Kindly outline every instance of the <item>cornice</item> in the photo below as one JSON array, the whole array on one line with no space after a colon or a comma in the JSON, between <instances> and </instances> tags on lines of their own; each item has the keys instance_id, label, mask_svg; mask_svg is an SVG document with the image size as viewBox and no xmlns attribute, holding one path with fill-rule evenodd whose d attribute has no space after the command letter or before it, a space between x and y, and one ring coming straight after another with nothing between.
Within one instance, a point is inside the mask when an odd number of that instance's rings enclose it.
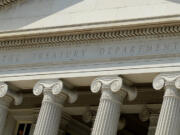
<instances>
[{"instance_id":1,"label":"cornice","mask_svg":"<svg viewBox=\"0 0 180 135\"><path fill-rule=\"evenodd\" d=\"M86 29L79 31L63 31L51 33L46 32L39 34L35 34L23 35L7 37L0 37L0 48L2 49L17 48L25 48L40 47L51 46L56 44L60 45L65 43L69 44L74 43L98 41L107 40L112 40L116 39L123 40L127 40L139 38L154 38L172 36L178 36L180 33L180 23L170 23L168 24L156 25L152 25L136 26L132 27L130 26L125 28L119 27L112 27L93 29Z\"/></svg>"},{"instance_id":2,"label":"cornice","mask_svg":"<svg viewBox=\"0 0 180 135\"><path fill-rule=\"evenodd\" d=\"M0 9L5 7L6 6L11 4L19 0L0 0Z\"/></svg>"}]
</instances>

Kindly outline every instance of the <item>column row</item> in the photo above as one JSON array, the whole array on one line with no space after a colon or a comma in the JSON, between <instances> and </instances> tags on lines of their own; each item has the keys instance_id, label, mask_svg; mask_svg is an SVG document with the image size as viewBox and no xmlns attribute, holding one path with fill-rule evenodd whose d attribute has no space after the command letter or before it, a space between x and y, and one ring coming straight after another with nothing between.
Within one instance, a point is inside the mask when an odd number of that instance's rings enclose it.
<instances>
[{"instance_id":1,"label":"column row","mask_svg":"<svg viewBox=\"0 0 180 135\"><path fill-rule=\"evenodd\" d=\"M116 77L100 77L95 79L92 83L91 88L92 92L96 93L101 90L102 93L99 106L92 133L92 135L116 135L117 131L120 114L121 106L126 97L130 100L136 99L135 98L138 92L132 87L128 87L123 81L121 77L114 76ZM32 92L36 95L40 95L42 92L44 95L42 103L42 104L38 118L34 133L34 135L57 135L59 127L63 104L67 98L68 100L69 98L69 102L72 103L76 101L77 97L77 93L74 92L67 89L63 87L63 85L62 81L58 80L46 80L42 81L39 81L35 86Z\"/></svg>"},{"instance_id":2,"label":"column row","mask_svg":"<svg viewBox=\"0 0 180 135\"><path fill-rule=\"evenodd\" d=\"M108 77L99 77L94 80L91 85L91 91L94 93L101 91L101 96L98 109L93 128L91 135L117 135L118 123L120 118L122 103L127 99L131 101L135 99L137 95L136 87L129 86L125 83L121 77L117 76L110 76ZM61 119L63 104L67 99L69 103L73 103L77 100L78 94L74 91L70 90L66 88L61 80L43 80L37 82L33 90L34 95L38 96L43 93L43 98L41 107L36 125L34 131L34 135L57 135ZM180 90L180 73L172 73L170 74L160 74L154 79L153 84L154 89L159 90L163 88L165 89L165 92L161 110L157 126L155 135L180 135L180 128L177 127L180 125ZM0 83L0 122L1 120L0 129L0 135L3 135L3 130L5 123L8 111L9 104L13 101L18 106L22 101L22 96L9 90L7 84L3 83Z\"/></svg>"},{"instance_id":3,"label":"column row","mask_svg":"<svg viewBox=\"0 0 180 135\"><path fill-rule=\"evenodd\" d=\"M122 78L116 76L110 77L100 77L95 79L92 83L91 88L92 92L96 93L101 90L102 94L101 95L99 106L92 133L92 135L116 135L117 131L120 114L121 106L126 98L130 100L135 99L137 93L134 87L129 87L124 83ZM64 86L62 80L41 80L43 81L38 81L34 87L33 91L34 95L38 96L43 93L43 98L35 129L33 135L57 135L60 124L63 105L67 99L70 103L74 103L77 99L78 96L76 92L68 89ZM1 94L2 94L0 99L2 107L0 114L5 114L0 117L2 123L0 126L0 135L3 135L3 129L5 122L6 116L8 111L8 107L10 103L13 99L9 95L17 99L17 94L13 94L9 92L8 87L4 82L0 86L1 86ZM21 104L22 100L18 102L15 100L17 104ZM6 96L2 93L8 93Z\"/></svg>"}]
</instances>

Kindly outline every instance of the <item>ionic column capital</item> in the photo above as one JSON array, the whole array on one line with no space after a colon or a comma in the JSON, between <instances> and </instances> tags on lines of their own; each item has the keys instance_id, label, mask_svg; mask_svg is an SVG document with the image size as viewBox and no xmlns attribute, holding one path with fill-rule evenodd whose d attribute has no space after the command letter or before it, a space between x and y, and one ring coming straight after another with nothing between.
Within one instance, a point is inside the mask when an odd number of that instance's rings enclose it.
<instances>
[{"instance_id":1,"label":"ionic column capital","mask_svg":"<svg viewBox=\"0 0 180 135\"><path fill-rule=\"evenodd\" d=\"M123 83L123 79L121 77L115 76L107 76L103 77L99 77L94 80L93 81L91 85L91 91L94 93L96 93L100 91L100 90L104 91L105 90L109 90L114 93L125 93L123 92L127 93L128 99L129 101L130 99L130 101L135 99L137 95L137 90L136 92L135 88L131 87L128 86Z\"/></svg>"},{"instance_id":2,"label":"ionic column capital","mask_svg":"<svg viewBox=\"0 0 180 135\"><path fill-rule=\"evenodd\" d=\"M14 104L16 105L20 105L21 104L23 100L23 96L20 94L18 94L12 91L8 90L8 85L6 83L2 82L0 82L0 98L1 98L6 102L11 102L11 100L14 100Z\"/></svg>"},{"instance_id":3,"label":"ionic column capital","mask_svg":"<svg viewBox=\"0 0 180 135\"><path fill-rule=\"evenodd\" d=\"M166 89L165 96L171 96L180 97L180 90L179 92L180 86L180 73L165 73L167 74L163 73L165 74L159 74L153 81L153 88L156 90L162 90L160 89L164 88Z\"/></svg>"},{"instance_id":4,"label":"ionic column capital","mask_svg":"<svg viewBox=\"0 0 180 135\"><path fill-rule=\"evenodd\" d=\"M69 102L72 103L74 103L77 99L78 96L76 92L73 92L69 90L64 87L63 88L63 83L62 81L57 79L58 80L54 79L56 80L41 80L36 83L33 89L33 91L34 95L38 96L43 93L47 95L48 94L52 95L57 96L57 97L61 95L62 98L64 96L65 99L67 97Z\"/></svg>"},{"instance_id":5,"label":"ionic column capital","mask_svg":"<svg viewBox=\"0 0 180 135\"><path fill-rule=\"evenodd\" d=\"M168 86L172 86L172 87L174 86L179 89L180 89L180 73L169 73L165 74L165 73L163 74L159 74L153 81L153 88L157 90L159 90L163 88L164 87Z\"/></svg>"}]
</instances>

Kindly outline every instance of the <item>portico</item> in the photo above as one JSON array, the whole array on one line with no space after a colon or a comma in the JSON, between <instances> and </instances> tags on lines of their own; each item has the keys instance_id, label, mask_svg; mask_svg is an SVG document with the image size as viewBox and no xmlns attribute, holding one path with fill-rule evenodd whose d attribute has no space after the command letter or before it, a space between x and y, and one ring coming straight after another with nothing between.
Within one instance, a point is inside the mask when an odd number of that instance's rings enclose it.
<instances>
[{"instance_id":1,"label":"portico","mask_svg":"<svg viewBox=\"0 0 180 135\"><path fill-rule=\"evenodd\" d=\"M180 5L171 0L150 0L152 1L139 0L135 4L131 0L121 1L113 1L103 0L103 5L101 0L77 0L73 1L51 0L22 1L18 0L14 1L0 0L0 122L0 135L179 135L180 116L179 118L180 106L179 94L180 84L180 21L178 14ZM158 9L162 11L152 13L152 9ZM168 7L169 11L164 11ZM142 9L141 14L138 9Z\"/></svg>"},{"instance_id":2,"label":"portico","mask_svg":"<svg viewBox=\"0 0 180 135\"><path fill-rule=\"evenodd\" d=\"M13 91L23 95L24 100L19 107L12 106L10 111L17 122L20 116L17 116L21 110L28 116L23 116L24 122L28 118L33 124L31 130L31 134L38 135L49 135L66 134L67 130L72 135L76 134L109 135L116 135L119 129L125 134L133 134L127 130L129 126L127 121L128 115L140 114L145 104L153 113L159 113L162 101L163 91L154 91L160 88L161 82L156 81L156 76L161 73L162 68L171 78L175 73L179 75L178 68L178 59L177 54L179 50L178 37L172 37L170 38L162 36L160 42L155 36L152 40L140 39L132 39L128 41L113 40L108 40L105 42L85 42L69 45L64 44L52 46L46 45L39 47L34 46L22 48L16 48L15 46L7 45L7 50L1 50L1 72L0 76L2 81ZM83 120L83 116L87 109L94 114L86 117L89 122ZM118 127L121 125L120 119L121 113L126 122L122 129ZM141 132L147 132L149 127L145 121L146 128ZM162 128L162 123L157 129L159 133ZM34 112L36 116L37 121L34 122ZM63 117L68 114L68 120ZM101 91L102 95L96 92ZM169 43L173 47L168 47ZM43 97L38 95L43 93ZM167 118L171 113L169 111ZM90 119L94 117L95 121ZM176 122L172 121L172 125ZM78 120L81 116L81 121ZM178 131L173 134L178 134ZM72 120L74 124L71 125ZM80 126L82 129L78 130ZM1 44L5 43L4 40ZM67 101L71 103L70 105ZM170 119L168 123L172 120ZM160 135L161 133L156 134Z\"/></svg>"},{"instance_id":3,"label":"portico","mask_svg":"<svg viewBox=\"0 0 180 135\"><path fill-rule=\"evenodd\" d=\"M119 76L105 76L103 77L95 77L89 79L93 80L88 82L91 86L91 91L97 93L101 88L102 92L101 98L97 94L92 94L93 99L88 99L84 100L84 108L81 101L78 104L78 100L81 100L85 97L91 96L87 93L91 93L90 91L88 92L83 91L79 88L74 89L72 86L75 81L71 81L74 79L63 79L63 82L59 79L56 80L54 79L35 81L32 83L34 81L27 81L32 85L28 85L34 87L33 94L29 94L23 92L27 91L33 91L26 89L23 90L21 94L24 93L24 103L18 107L13 107L10 111L16 118L19 110L23 110L20 108L24 108L24 111L29 113L28 117L32 116L33 109L31 109L34 103L40 103L42 98L35 97L43 91L44 95L38 116L36 116L37 122L34 129L35 129L31 134L50 134L55 135L60 134L59 127L63 128L67 130L67 125L71 124L71 116L75 117L79 116L83 116L83 113L85 113L87 108L85 106L88 106L91 111L97 111L95 122L92 130L85 124L86 122L81 123L82 128L79 132L83 132L89 134L92 132L93 135L100 134L112 134L116 135L118 130L119 123L122 124L120 121L120 114L140 114L145 105L140 101L139 102L136 98L143 96L145 91L153 93L153 89L148 91L148 87L144 87L132 85L132 82L130 82L130 79L125 79ZM171 78L170 80L178 80L179 73L177 71L176 73L160 74L157 78L165 76ZM146 104L146 107L154 111L159 112L161 104ZM154 89L160 89L161 82L158 83L159 79L155 78L153 83ZM18 83L19 81L8 83L10 87L14 86L19 87L23 87L22 83ZM162 123L164 123L163 120L164 117L161 118L159 129L155 132L160 132L161 128L163 128ZM64 124L64 113L71 115ZM166 118L171 117L172 112L170 110L165 110L168 112ZM172 119L172 118L167 121L173 123L178 122L178 119ZM71 104L66 104L65 102L65 107L62 108L64 102L67 98ZM99 99L99 105L95 106L89 106L91 104L97 103ZM178 83L173 84L171 83L173 87L178 87ZM156 103L162 100L154 98ZM74 131L74 134L78 133L78 124L76 131ZM77 78L78 81L83 85L83 82ZM143 102L149 101L145 98L146 99L141 98L140 100L147 100ZM28 104L28 99L33 100ZM132 101L124 102L124 99ZM88 78L84 79L87 84ZM178 131L173 134L177 135ZM160 90L158 93L162 95ZM164 111L162 107L161 112ZM91 118L93 116L87 115ZM166 104L162 104L164 105L168 104L168 101ZM149 119L153 119L150 116ZM173 76L178 76L174 78ZM83 86L82 88L87 88ZM97 101L92 101L96 99ZM178 109L177 107L173 109ZM168 130L168 125L166 129ZM58 93L62 93L59 95ZM160 116L162 115L160 112ZM178 99L177 102L178 105ZM26 119L26 117L23 118ZM60 133L63 134L63 132Z\"/></svg>"}]
</instances>

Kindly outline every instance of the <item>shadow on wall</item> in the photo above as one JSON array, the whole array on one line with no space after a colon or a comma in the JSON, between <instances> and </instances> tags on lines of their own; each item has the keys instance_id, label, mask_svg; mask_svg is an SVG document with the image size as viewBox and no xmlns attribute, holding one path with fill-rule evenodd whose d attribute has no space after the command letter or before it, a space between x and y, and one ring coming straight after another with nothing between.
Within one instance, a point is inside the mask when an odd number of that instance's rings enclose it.
<instances>
[{"instance_id":1,"label":"shadow on wall","mask_svg":"<svg viewBox=\"0 0 180 135\"><path fill-rule=\"evenodd\" d=\"M58 12L64 11L66 9L73 6L74 5L83 1L84 0L20 0L16 3L13 3L12 5L2 9L0 9L0 31L8 30L12 30L16 29L21 28L24 26L26 26L35 22L42 19L52 15ZM60 17L56 20L52 20L55 21L61 21ZM42 26L43 28L43 23Z\"/></svg>"}]
</instances>

